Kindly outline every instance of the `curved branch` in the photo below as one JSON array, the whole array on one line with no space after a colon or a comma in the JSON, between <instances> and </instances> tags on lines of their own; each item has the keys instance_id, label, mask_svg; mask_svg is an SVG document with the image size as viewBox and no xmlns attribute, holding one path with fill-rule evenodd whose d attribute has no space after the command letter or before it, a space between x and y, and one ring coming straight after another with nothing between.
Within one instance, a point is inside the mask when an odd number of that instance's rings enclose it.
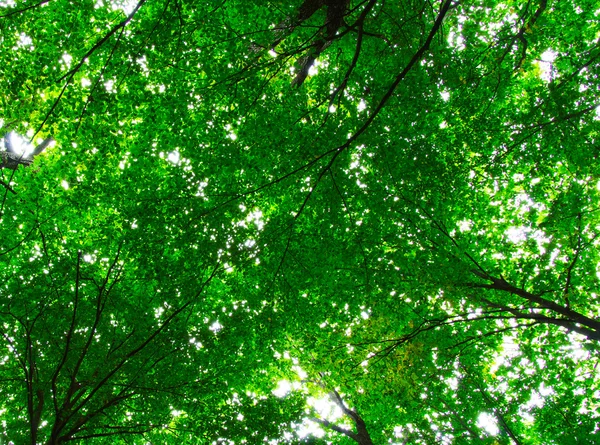
<instances>
[{"instance_id":1,"label":"curved branch","mask_svg":"<svg viewBox=\"0 0 600 445\"><path fill-rule=\"evenodd\" d=\"M51 0L42 0L40 2L30 6L25 7L21 9L15 10L8 13L0 16L0 18L4 18L9 17L13 15L19 14L27 11L41 6L47 3Z\"/></svg>"},{"instance_id":2,"label":"curved branch","mask_svg":"<svg viewBox=\"0 0 600 445\"><path fill-rule=\"evenodd\" d=\"M475 283L469 283L470 288L471 287L497 290L511 293L536 304L538 307L551 310L565 317L572 322L581 324L596 332L595 338L600 339L600 322L586 316L567 307L562 306L552 301L531 293L525 290L512 285L503 278L496 278L476 270L471 270L474 274L486 280L491 282L491 284Z\"/></svg>"},{"instance_id":3,"label":"curved branch","mask_svg":"<svg viewBox=\"0 0 600 445\"><path fill-rule=\"evenodd\" d=\"M358 442L358 436L351 431L341 427L325 419L318 418L314 417L310 417L309 419L314 422L318 423L323 426L334 431L342 434L357 442Z\"/></svg>"}]
</instances>

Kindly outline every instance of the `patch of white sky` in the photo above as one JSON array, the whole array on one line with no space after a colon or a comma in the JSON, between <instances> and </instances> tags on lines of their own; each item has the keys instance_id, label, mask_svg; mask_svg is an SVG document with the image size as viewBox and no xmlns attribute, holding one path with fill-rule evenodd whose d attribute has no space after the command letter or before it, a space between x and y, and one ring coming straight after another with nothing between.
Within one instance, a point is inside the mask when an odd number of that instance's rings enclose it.
<instances>
[{"instance_id":1,"label":"patch of white sky","mask_svg":"<svg viewBox=\"0 0 600 445\"><path fill-rule=\"evenodd\" d=\"M248 228L253 226L258 233L263 230L265 223L262 212L259 208L254 208L247 212L245 217L243 219L236 221L232 221L233 226L244 228ZM256 241L251 235L242 242L238 244L238 247L242 247L248 253L248 257L255 260L254 261L256 265L260 264L260 260L259 256L260 250ZM218 251L219 258L225 258L230 256L229 250L230 251L235 241L231 235L227 238L226 250L222 249ZM224 261L223 266L225 271L229 273L233 272L234 268L228 263ZM244 204L240 204L239 207L242 212L246 212L248 209Z\"/></svg>"},{"instance_id":2,"label":"patch of white sky","mask_svg":"<svg viewBox=\"0 0 600 445\"><path fill-rule=\"evenodd\" d=\"M237 222L236 224L241 227L247 228L249 224L254 224L254 225L258 231L262 231L264 227L265 222L263 218L263 213L259 208L254 208L248 212L246 217L242 220ZM243 204L240 204L239 208L243 212L249 209Z\"/></svg>"},{"instance_id":3,"label":"patch of white sky","mask_svg":"<svg viewBox=\"0 0 600 445\"><path fill-rule=\"evenodd\" d=\"M535 364L524 358L518 344L518 333L503 336L503 344L493 358L489 370L490 374L493 378L492 383L488 390L494 393L508 393L510 385L508 380L521 380L534 373L539 369L545 369L546 363L544 359L538 358ZM555 393L553 388L542 384L537 389L532 391L530 398L526 403L519 407L519 413L522 418L528 421L534 420L530 413L533 408L543 406L545 399ZM481 412L477 418L477 426L490 436L496 436L500 433L496 416L487 412ZM445 379L448 390L453 393L458 389L460 380L464 377L458 359L454 364L454 372L452 377ZM578 343L574 343L573 347L575 351L571 351L573 356L585 357L577 352L587 352L578 346ZM501 366L509 369L507 376L496 376ZM398 427L397 434L407 429ZM437 360L435 351L433 360ZM512 395L505 395L510 399ZM512 324L516 324L513 319Z\"/></svg>"},{"instance_id":4,"label":"patch of white sky","mask_svg":"<svg viewBox=\"0 0 600 445\"><path fill-rule=\"evenodd\" d=\"M493 379L492 391L505 394L508 400L512 397L508 392L511 386L510 381L522 381L546 368L547 362L544 357L537 357L534 362L524 357L519 345L519 334L515 332L504 336L502 346L494 356L489 371ZM595 375L595 365L592 361L593 355L581 345L587 340L579 334L572 332L568 334L569 344L560 348L560 356L571 359L576 365L576 369L572 370L575 374L575 386L585 380L590 375ZM529 400L518 408L520 418L527 422L534 422L535 418L530 412L535 408L542 408L547 398L552 396L556 393L553 387L541 382L539 386L531 391ZM507 369L506 375L497 375L502 366ZM576 387L574 391L581 393L584 389ZM585 405L579 408L583 412L587 409ZM511 324L517 324L513 319ZM600 396L599 391L596 395Z\"/></svg>"},{"instance_id":5,"label":"patch of white sky","mask_svg":"<svg viewBox=\"0 0 600 445\"><path fill-rule=\"evenodd\" d=\"M8 136L10 143L15 154L25 156L33 152L34 147L26 141L20 136L13 132L10 132ZM4 144L4 141L1 142Z\"/></svg>"},{"instance_id":6,"label":"patch of white sky","mask_svg":"<svg viewBox=\"0 0 600 445\"><path fill-rule=\"evenodd\" d=\"M154 94L161 94L165 92L166 90L166 86L162 84L159 85L149 84L147 86L146 84L146 89Z\"/></svg>"},{"instance_id":7,"label":"patch of white sky","mask_svg":"<svg viewBox=\"0 0 600 445\"><path fill-rule=\"evenodd\" d=\"M457 25L451 28L448 34L448 43L453 47L459 50L465 50L465 44L464 35L462 35L464 24L469 21L474 11L484 11L488 17L494 16L497 19L478 23L483 32L477 34L477 38L483 42L488 43L495 38L496 33L505 26L509 25L516 33L518 25L518 15L514 9L505 4L499 3L492 9L479 6L473 6L467 7L464 14L457 15Z\"/></svg>"},{"instance_id":8,"label":"patch of white sky","mask_svg":"<svg viewBox=\"0 0 600 445\"><path fill-rule=\"evenodd\" d=\"M114 11L121 10L127 15L131 14L139 2L136 0L108 0L110 1L102 0L97 0L94 6L97 10L98 9L108 6Z\"/></svg>"},{"instance_id":9,"label":"patch of white sky","mask_svg":"<svg viewBox=\"0 0 600 445\"><path fill-rule=\"evenodd\" d=\"M362 161L363 156L372 157L374 153L367 152L365 151L366 145L358 145L351 155L351 161L348 169L344 169L344 172L350 177L354 177L356 181L357 186L362 189L366 189L368 185L361 181L361 177L368 172L368 170ZM357 225L359 225L363 222L361 220L360 224L357 220ZM368 209L364 212L368 213L370 211Z\"/></svg>"},{"instance_id":10,"label":"patch of white sky","mask_svg":"<svg viewBox=\"0 0 600 445\"><path fill-rule=\"evenodd\" d=\"M307 398L307 403L309 410L316 414L321 418L345 427L352 430L352 425L344 423L345 419L341 409L324 390L320 390ZM282 353L278 352L274 353L275 358L279 360L288 360L292 362L292 370L297 376L291 380L283 379L277 382L277 387L271 393L278 397L284 397L293 391L308 391L307 381L308 375L301 367L298 359L292 356L287 350ZM325 433L323 429L315 422L305 419L302 423L296 426L296 434L302 438L310 435L316 437L323 437ZM364 309L361 315L362 320L368 318L369 315Z\"/></svg>"},{"instance_id":11,"label":"patch of white sky","mask_svg":"<svg viewBox=\"0 0 600 445\"><path fill-rule=\"evenodd\" d=\"M227 137L233 141L234 141L237 139L237 135L233 130L233 128L231 124L227 124L226 126L225 124L225 130L228 132Z\"/></svg>"},{"instance_id":12,"label":"patch of white sky","mask_svg":"<svg viewBox=\"0 0 600 445\"><path fill-rule=\"evenodd\" d=\"M553 64L555 60L558 55L553 49L549 48L541 55L541 59L535 62L540 70L540 78L547 82L551 82L554 78L555 72Z\"/></svg>"},{"instance_id":13,"label":"patch of white sky","mask_svg":"<svg viewBox=\"0 0 600 445\"><path fill-rule=\"evenodd\" d=\"M191 162L189 159L182 157L178 147L175 147L172 151L168 152L159 152L159 157L176 166L182 167L184 171L188 171L188 172L192 170Z\"/></svg>"},{"instance_id":14,"label":"patch of white sky","mask_svg":"<svg viewBox=\"0 0 600 445\"><path fill-rule=\"evenodd\" d=\"M136 63L141 67L143 74L147 77L149 76L150 72L147 65L147 59L145 55L142 56L136 59Z\"/></svg>"},{"instance_id":15,"label":"patch of white sky","mask_svg":"<svg viewBox=\"0 0 600 445\"><path fill-rule=\"evenodd\" d=\"M317 59L308 70L308 76L312 77L318 75L319 71L319 68L326 68L329 66L329 62L325 59Z\"/></svg>"},{"instance_id":16,"label":"patch of white sky","mask_svg":"<svg viewBox=\"0 0 600 445\"><path fill-rule=\"evenodd\" d=\"M513 361L522 355L517 340L517 333L504 337L502 346L494 358L489 372L494 376L500 367L504 366L514 368L507 373L508 379L521 379L525 376L534 373L539 369L544 369L546 365L544 359L538 359L535 365L523 358L518 364L518 369L513 366ZM520 244L532 238L536 241L541 254L545 253L545 246L551 240L542 231L524 226L511 226L506 230L505 235L508 241L515 244ZM541 408L546 398L554 394L554 388L541 384L537 389L532 391L530 399L527 403L520 407L519 412L522 418L530 422L535 421L530 413L534 407ZM565 349L564 354L576 362L581 363L590 359L590 353L582 347L582 337L575 333L570 333L571 339L570 346ZM514 198L511 206L521 216L534 208L540 212L547 208L542 204L536 203L525 193L518 193ZM498 434L497 422L493 417L483 412L478 420L478 425L492 435ZM506 392L510 387L505 377L494 382L497 391ZM473 221L469 220L459 221L457 225L460 231L470 231L473 226ZM557 259L559 251L551 253L551 265ZM518 182L525 180L523 175L515 175L514 180ZM452 380L446 381L450 388L456 386L457 381ZM533 178L530 182L535 183L539 182L540 178ZM516 320L510 320L509 324L516 326ZM500 327L504 327L503 321L498 321ZM600 182L596 186L600 191Z\"/></svg>"},{"instance_id":17,"label":"patch of white sky","mask_svg":"<svg viewBox=\"0 0 600 445\"><path fill-rule=\"evenodd\" d=\"M218 320L214 322L213 322L209 328L212 332L216 334L217 333L223 328L223 326Z\"/></svg>"},{"instance_id":18,"label":"patch of white sky","mask_svg":"<svg viewBox=\"0 0 600 445\"><path fill-rule=\"evenodd\" d=\"M507 240L514 244L519 244L531 239L535 240L540 254L545 253L545 244L550 243L550 238L541 230L522 225L520 226L512 226L507 229L505 233ZM518 215L522 216L534 209L540 212L547 210L544 204L535 202L530 196L523 192L516 195L511 206L516 210ZM530 181L534 183L539 182L539 178L535 178ZM524 179L523 175L518 175L520 180Z\"/></svg>"},{"instance_id":19,"label":"patch of white sky","mask_svg":"<svg viewBox=\"0 0 600 445\"><path fill-rule=\"evenodd\" d=\"M109 93L111 93L113 94L117 93L116 84L116 80L114 79L107 79L104 83L105 90Z\"/></svg>"},{"instance_id":20,"label":"patch of white sky","mask_svg":"<svg viewBox=\"0 0 600 445\"><path fill-rule=\"evenodd\" d=\"M231 222L235 226L246 229L253 226L259 232L264 229L265 223L262 210L258 208L249 209L242 203L238 206L242 213L247 212L245 217L240 220ZM159 152L159 157L176 166L182 166L185 171L193 171L190 160L182 157L177 146L175 149L169 152ZM261 264L258 255L259 250L255 239L250 237L240 243L249 253L249 258L254 258L256 264ZM197 191L195 196L208 200L206 193L206 189L209 184L209 178L205 178L197 181ZM225 272L233 272L233 268L229 263L224 263ZM227 251L221 249L218 253L220 258L227 256ZM227 244L228 251L232 246L233 238L229 238ZM240 175L245 172L241 169Z\"/></svg>"},{"instance_id":21,"label":"patch of white sky","mask_svg":"<svg viewBox=\"0 0 600 445\"><path fill-rule=\"evenodd\" d=\"M496 436L500 433L495 416L492 415L486 412L482 412L478 417L477 426L485 431L488 435L492 436Z\"/></svg>"},{"instance_id":22,"label":"patch of white sky","mask_svg":"<svg viewBox=\"0 0 600 445\"><path fill-rule=\"evenodd\" d=\"M498 20L482 23L480 25L483 32L478 34L477 38L486 43L490 43L500 29L507 24L511 25L514 31L517 31L518 15L513 8L511 8L504 4L498 4L495 8ZM471 10L458 16L456 26L450 29L447 40L450 45L460 51L465 49L465 39L462 33L464 25L470 18L468 14L474 9L483 9L480 7L471 7ZM555 75L553 63L558 54L552 48L548 48L541 56L541 58L535 62L539 68L540 72L540 76L544 81L548 82L552 81ZM442 92L443 98L447 100L446 92ZM498 15L502 12L504 12L503 16ZM493 12L488 9L489 14ZM600 114L600 108L598 112Z\"/></svg>"},{"instance_id":23,"label":"patch of white sky","mask_svg":"<svg viewBox=\"0 0 600 445\"><path fill-rule=\"evenodd\" d=\"M19 38L16 44L12 49L13 51L17 51L21 49L26 49L30 51L32 51L35 49L32 38L26 34L22 32L19 34Z\"/></svg>"},{"instance_id":24,"label":"patch of white sky","mask_svg":"<svg viewBox=\"0 0 600 445\"><path fill-rule=\"evenodd\" d=\"M520 244L532 239L536 241L539 253L544 255L545 251L545 245L550 242L550 239L542 230L523 225L518 226L514 225L507 228L504 234L509 243ZM511 202L492 201L490 205L499 206L503 205L508 207L520 217L521 217L533 210L543 212L547 210L546 206L542 203L535 202L527 193L519 192L514 197ZM465 219L457 222L457 227L460 232L467 232L472 230L475 222L469 219ZM513 175L513 180L517 183L524 182L527 178L522 174L518 173ZM541 181L540 177L528 179L530 185L534 185ZM497 183L494 190L490 190L488 194L493 195L498 187ZM476 172L471 172L470 178L476 177ZM504 258L503 254L498 252L499 258ZM451 235L454 235L455 231L451 231ZM597 188L600 190L600 181Z\"/></svg>"},{"instance_id":25,"label":"patch of white sky","mask_svg":"<svg viewBox=\"0 0 600 445\"><path fill-rule=\"evenodd\" d=\"M15 154L20 155L26 157L32 154L34 150L35 146L23 137L15 132L10 132L8 136ZM33 137L33 130L29 129L25 135L29 138ZM42 142L44 140L41 138L37 138L36 142L35 140L36 145ZM50 148L56 145L56 141L52 141L49 145ZM4 141L1 142L4 144ZM1 123L0 127L2 127Z\"/></svg>"},{"instance_id":26,"label":"patch of white sky","mask_svg":"<svg viewBox=\"0 0 600 445\"><path fill-rule=\"evenodd\" d=\"M176 148L174 151L168 153L166 157L168 161L175 165L179 165L181 156L179 152ZM161 158L164 157L164 153L161 153Z\"/></svg>"},{"instance_id":27,"label":"patch of white sky","mask_svg":"<svg viewBox=\"0 0 600 445\"><path fill-rule=\"evenodd\" d=\"M454 443L454 436L451 432L453 427L452 423L448 420L447 415L443 415L436 411L432 411L424 415L425 420L429 422L430 429L434 432L437 443L444 445L450 445Z\"/></svg>"},{"instance_id":28,"label":"patch of white sky","mask_svg":"<svg viewBox=\"0 0 600 445\"><path fill-rule=\"evenodd\" d=\"M61 58L59 62L60 64L64 66L64 69L70 69L72 63L73 57L69 54L65 52Z\"/></svg>"},{"instance_id":29,"label":"patch of white sky","mask_svg":"<svg viewBox=\"0 0 600 445\"><path fill-rule=\"evenodd\" d=\"M209 185L209 180L210 179L206 178L205 179L198 182L198 189L195 195L196 197L200 197L204 199L204 200L208 200L208 198L205 192L206 187Z\"/></svg>"},{"instance_id":30,"label":"patch of white sky","mask_svg":"<svg viewBox=\"0 0 600 445\"><path fill-rule=\"evenodd\" d=\"M307 405L312 412L317 414L319 418L325 419L338 425L343 424L343 413L340 407L335 403L326 395L312 397L307 397ZM296 426L296 434L301 438L309 436L318 437L322 437L326 434L319 424L308 419L304 419L302 423ZM291 382L287 380L281 380L278 384L277 388L271 393L278 397L284 397L292 391L302 391L304 385L299 381L295 381ZM299 375L306 375L299 367ZM351 425L344 425L346 428L351 429Z\"/></svg>"}]
</instances>

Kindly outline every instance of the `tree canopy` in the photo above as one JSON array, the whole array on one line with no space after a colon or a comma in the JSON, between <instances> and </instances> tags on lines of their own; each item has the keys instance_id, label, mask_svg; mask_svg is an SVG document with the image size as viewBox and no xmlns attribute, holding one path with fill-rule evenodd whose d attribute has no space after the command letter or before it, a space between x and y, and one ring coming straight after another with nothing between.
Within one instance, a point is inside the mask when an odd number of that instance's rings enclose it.
<instances>
[{"instance_id":1,"label":"tree canopy","mask_svg":"<svg viewBox=\"0 0 600 445\"><path fill-rule=\"evenodd\" d=\"M0 5L0 122L3 136L0 187L0 442L16 444L106 443L243 444L582 444L600 442L600 282L600 151L600 6L593 0L474 1L294 0L138 0L1 0Z\"/></svg>"}]
</instances>

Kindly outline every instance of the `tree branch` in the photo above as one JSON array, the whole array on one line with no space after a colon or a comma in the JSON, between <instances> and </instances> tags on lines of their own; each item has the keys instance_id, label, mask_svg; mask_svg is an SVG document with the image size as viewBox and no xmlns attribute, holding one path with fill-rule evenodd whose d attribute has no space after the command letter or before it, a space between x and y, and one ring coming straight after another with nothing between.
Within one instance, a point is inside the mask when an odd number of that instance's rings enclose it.
<instances>
[{"instance_id":1,"label":"tree branch","mask_svg":"<svg viewBox=\"0 0 600 445\"><path fill-rule=\"evenodd\" d=\"M538 295L533 294L523 289L515 287L509 283L503 278L496 278L490 275L481 272L477 270L471 270L472 273L488 281L491 281L491 284L474 283L469 283L470 287L490 289L507 292L518 296L538 305L540 308L549 309L562 315L571 321L586 326L600 334L600 322L579 313L567 307L564 307L552 301L546 299Z\"/></svg>"},{"instance_id":2,"label":"tree branch","mask_svg":"<svg viewBox=\"0 0 600 445\"><path fill-rule=\"evenodd\" d=\"M320 424L325 427L332 430L342 434L357 442L358 442L358 436L354 433L331 422L327 420L314 417L309 417L310 420Z\"/></svg>"}]
</instances>

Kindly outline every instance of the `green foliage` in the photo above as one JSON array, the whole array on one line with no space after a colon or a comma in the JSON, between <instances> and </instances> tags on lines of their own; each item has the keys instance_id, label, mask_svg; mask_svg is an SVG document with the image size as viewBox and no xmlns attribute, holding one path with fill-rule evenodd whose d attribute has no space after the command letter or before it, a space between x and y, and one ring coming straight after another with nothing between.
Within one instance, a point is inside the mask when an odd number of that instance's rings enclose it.
<instances>
[{"instance_id":1,"label":"green foliage","mask_svg":"<svg viewBox=\"0 0 600 445\"><path fill-rule=\"evenodd\" d=\"M1 169L0 266L0 411L2 443L264 443L559 444L597 442L599 418L597 365L600 324L598 297L600 171L598 165L600 47L597 3L585 0L524 2L483 0L474 3L365 0L248 1L60 2L0 2L0 122L3 130L25 136L34 144L50 135L56 141L28 167ZM287 381L289 395L273 391Z\"/></svg>"}]
</instances>

